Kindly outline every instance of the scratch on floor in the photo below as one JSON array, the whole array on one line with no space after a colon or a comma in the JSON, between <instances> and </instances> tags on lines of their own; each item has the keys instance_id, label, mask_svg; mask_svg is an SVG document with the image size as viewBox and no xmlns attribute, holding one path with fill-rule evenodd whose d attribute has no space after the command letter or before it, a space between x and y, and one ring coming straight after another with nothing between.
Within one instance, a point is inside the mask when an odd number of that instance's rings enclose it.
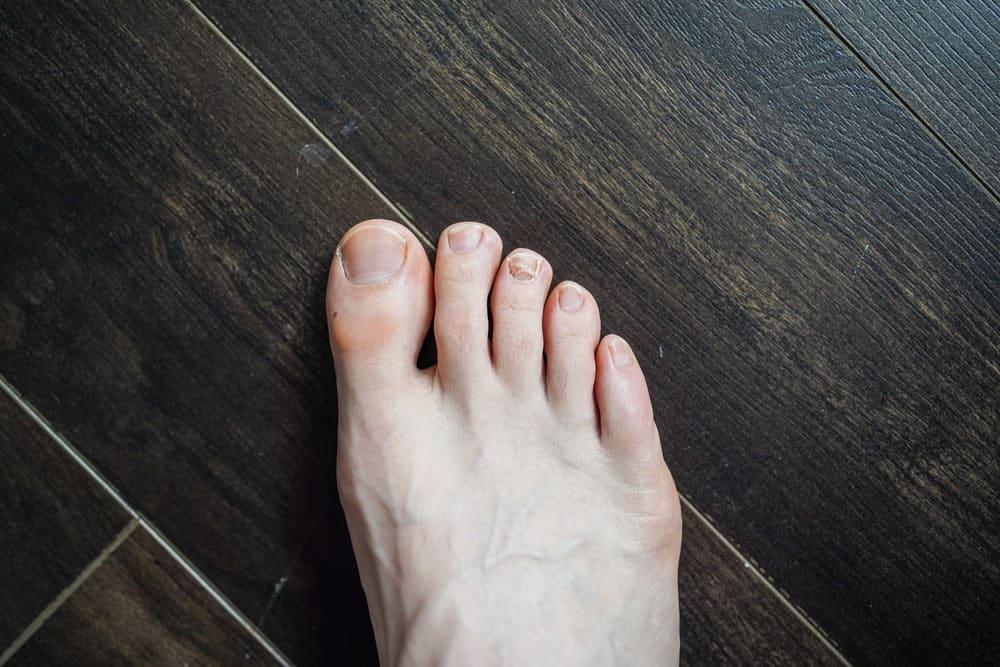
<instances>
[{"instance_id":1,"label":"scratch on floor","mask_svg":"<svg viewBox=\"0 0 1000 667\"><path fill-rule=\"evenodd\" d=\"M262 627L263 623L271 611L289 580L287 575L279 578L273 585L271 594L266 605L257 622L257 627Z\"/></svg>"},{"instance_id":2,"label":"scratch on floor","mask_svg":"<svg viewBox=\"0 0 1000 667\"><path fill-rule=\"evenodd\" d=\"M300 174L301 163L304 162L308 165L313 167L318 166L326 162L333 153L327 147L319 143L305 143L300 149L297 156L295 173L297 178Z\"/></svg>"},{"instance_id":3,"label":"scratch on floor","mask_svg":"<svg viewBox=\"0 0 1000 667\"><path fill-rule=\"evenodd\" d=\"M853 270L852 275L856 275L864 260L868 251L870 248L870 244L866 243L865 247L863 249L860 254L856 264Z\"/></svg>"}]
</instances>

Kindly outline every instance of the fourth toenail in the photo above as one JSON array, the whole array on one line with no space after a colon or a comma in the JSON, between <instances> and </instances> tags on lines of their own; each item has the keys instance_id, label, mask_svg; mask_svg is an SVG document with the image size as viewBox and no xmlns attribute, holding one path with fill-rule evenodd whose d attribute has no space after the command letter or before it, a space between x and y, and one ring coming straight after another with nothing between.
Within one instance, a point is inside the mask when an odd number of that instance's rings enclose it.
<instances>
[{"instance_id":1,"label":"fourth toenail","mask_svg":"<svg viewBox=\"0 0 1000 667\"><path fill-rule=\"evenodd\" d=\"M614 365L619 367L629 365L634 359L630 346L622 339L618 338L613 340L609 344L609 351Z\"/></svg>"},{"instance_id":2,"label":"fourth toenail","mask_svg":"<svg viewBox=\"0 0 1000 667\"><path fill-rule=\"evenodd\" d=\"M337 249L337 255L340 259L346 276L351 283L363 286L387 283L396 275L404 262L406 254L406 239L396 231L377 225L373 225L354 230L346 235Z\"/></svg>"},{"instance_id":3,"label":"fourth toenail","mask_svg":"<svg viewBox=\"0 0 1000 667\"><path fill-rule=\"evenodd\" d=\"M560 289L557 297L560 309L567 312L574 312L579 310L583 303L583 294L579 289L572 285L565 285Z\"/></svg>"},{"instance_id":4,"label":"fourth toenail","mask_svg":"<svg viewBox=\"0 0 1000 667\"><path fill-rule=\"evenodd\" d=\"M537 276L541 267L541 258L534 254L526 252L515 252L510 255L507 262L509 272L516 281L523 282L529 282L534 280Z\"/></svg>"}]
</instances>

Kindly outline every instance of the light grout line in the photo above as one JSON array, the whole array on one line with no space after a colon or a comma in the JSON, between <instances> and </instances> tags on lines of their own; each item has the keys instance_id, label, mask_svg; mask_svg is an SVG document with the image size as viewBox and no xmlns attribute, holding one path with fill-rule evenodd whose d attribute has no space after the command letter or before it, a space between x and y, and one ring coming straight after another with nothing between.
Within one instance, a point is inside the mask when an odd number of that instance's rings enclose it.
<instances>
[{"instance_id":1,"label":"light grout line","mask_svg":"<svg viewBox=\"0 0 1000 667\"><path fill-rule=\"evenodd\" d=\"M25 629L21 634L0 656L0 667L8 663L17 652L56 612L88 579L133 532L140 522L133 516L116 536L80 573L76 578L53 599Z\"/></svg>"},{"instance_id":2,"label":"light grout line","mask_svg":"<svg viewBox=\"0 0 1000 667\"><path fill-rule=\"evenodd\" d=\"M249 56L218 27L197 5L194 0L183 0L199 17L265 84L298 118L308 126L335 155L380 199L389 206L402 222L413 231L426 247L433 252L436 246L411 220L401 207L390 200L305 114L253 61ZM750 570L781 603L845 665L851 665L840 651L826 636L816 623L796 607L785 594L769 581L762 571L741 553L738 548L719 531L706 515L699 511L687 497L678 493L680 500L710 532Z\"/></svg>"},{"instance_id":3,"label":"light grout line","mask_svg":"<svg viewBox=\"0 0 1000 667\"><path fill-rule=\"evenodd\" d=\"M0 374L0 388L45 432L78 464L84 469L95 482L100 486L133 518L138 518L138 513L124 498L122 493L94 467L92 463L88 460L58 432L51 425L27 400L23 398L4 376Z\"/></svg>"},{"instance_id":4,"label":"light grout line","mask_svg":"<svg viewBox=\"0 0 1000 667\"><path fill-rule=\"evenodd\" d=\"M699 510L683 494L678 494L682 504L700 520L719 541L743 563L744 568L754 575L769 591L773 593L792 614L815 635L828 650L843 664L849 667L850 663L840 651L826 636L817 624L792 603L789 598L768 579L755 563L745 557L736 546L717 529L709 518Z\"/></svg>"},{"instance_id":5,"label":"light grout line","mask_svg":"<svg viewBox=\"0 0 1000 667\"><path fill-rule=\"evenodd\" d=\"M96 467L65 438L55 430L36 408L20 395L4 376L0 374L0 388L44 431L114 499L131 516L130 525L133 529L140 524L215 601L221 605L234 619L241 626L279 662L284 665L292 665L293 663L206 577L198 570L178 548L173 545L155 525L127 502L120 491L104 477ZM6 661L16 648L13 644L0 661L0 667ZM24 641L14 643L19 647Z\"/></svg>"},{"instance_id":6,"label":"light grout line","mask_svg":"<svg viewBox=\"0 0 1000 667\"><path fill-rule=\"evenodd\" d=\"M1000 203L1000 193L994 190L938 132L916 110L878 71L819 10L810 0L799 0L805 8L823 27L876 81L918 124L930 138L942 148L962 170L988 195L997 203Z\"/></svg>"},{"instance_id":7,"label":"light grout line","mask_svg":"<svg viewBox=\"0 0 1000 667\"><path fill-rule=\"evenodd\" d=\"M213 599L229 613L237 622L246 631L264 647L271 656L281 664L291 667L293 663L281 650L277 648L269 638L255 625L199 571L197 567L185 557L181 551L175 547L163 533L144 517L140 517L139 522L146 531L159 543L161 547L171 555L179 565L207 591ZM243 659L249 659L249 653Z\"/></svg>"},{"instance_id":8,"label":"light grout line","mask_svg":"<svg viewBox=\"0 0 1000 667\"><path fill-rule=\"evenodd\" d=\"M345 164L352 173L356 176L398 217L398 221L404 224L428 247L433 248L434 244L399 207L376 186L329 138L250 58L247 54L224 33L198 6L193 0L182 0L229 48L236 55L241 59L262 82L278 97L280 101L316 135L319 140Z\"/></svg>"}]
</instances>

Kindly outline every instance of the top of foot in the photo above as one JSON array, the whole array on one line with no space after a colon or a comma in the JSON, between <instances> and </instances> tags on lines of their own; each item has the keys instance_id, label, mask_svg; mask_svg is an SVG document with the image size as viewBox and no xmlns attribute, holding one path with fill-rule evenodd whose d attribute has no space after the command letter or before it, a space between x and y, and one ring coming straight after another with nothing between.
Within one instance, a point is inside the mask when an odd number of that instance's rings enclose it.
<instances>
[{"instance_id":1,"label":"top of foot","mask_svg":"<svg viewBox=\"0 0 1000 667\"><path fill-rule=\"evenodd\" d=\"M679 641L676 578L680 544L680 513L676 491L663 458L643 374L627 342L614 335L600 340L599 308L587 289L565 281L550 292L552 269L543 256L520 248L502 258L502 241L495 230L480 223L457 223L441 233L433 272L423 247L407 228L386 220L369 220L356 225L342 238L331 266L327 297L328 318L338 386L339 420L337 478L383 664L660 665L677 663ZM419 371L415 359L432 321L438 354L437 366Z\"/></svg>"}]
</instances>

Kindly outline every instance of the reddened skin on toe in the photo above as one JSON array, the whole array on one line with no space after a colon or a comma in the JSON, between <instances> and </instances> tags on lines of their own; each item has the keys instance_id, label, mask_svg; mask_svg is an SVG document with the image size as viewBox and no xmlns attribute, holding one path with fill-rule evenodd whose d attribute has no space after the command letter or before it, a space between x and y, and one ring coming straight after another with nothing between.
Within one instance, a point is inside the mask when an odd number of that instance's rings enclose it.
<instances>
[{"instance_id":1,"label":"reddened skin on toe","mask_svg":"<svg viewBox=\"0 0 1000 667\"><path fill-rule=\"evenodd\" d=\"M363 370L361 375L374 372L387 375L416 372L416 357L430 324L434 299L430 265L421 243L409 229L393 221L374 219L359 223L346 232L339 242L330 266L326 297L327 317L332 350L338 375Z\"/></svg>"}]
</instances>

